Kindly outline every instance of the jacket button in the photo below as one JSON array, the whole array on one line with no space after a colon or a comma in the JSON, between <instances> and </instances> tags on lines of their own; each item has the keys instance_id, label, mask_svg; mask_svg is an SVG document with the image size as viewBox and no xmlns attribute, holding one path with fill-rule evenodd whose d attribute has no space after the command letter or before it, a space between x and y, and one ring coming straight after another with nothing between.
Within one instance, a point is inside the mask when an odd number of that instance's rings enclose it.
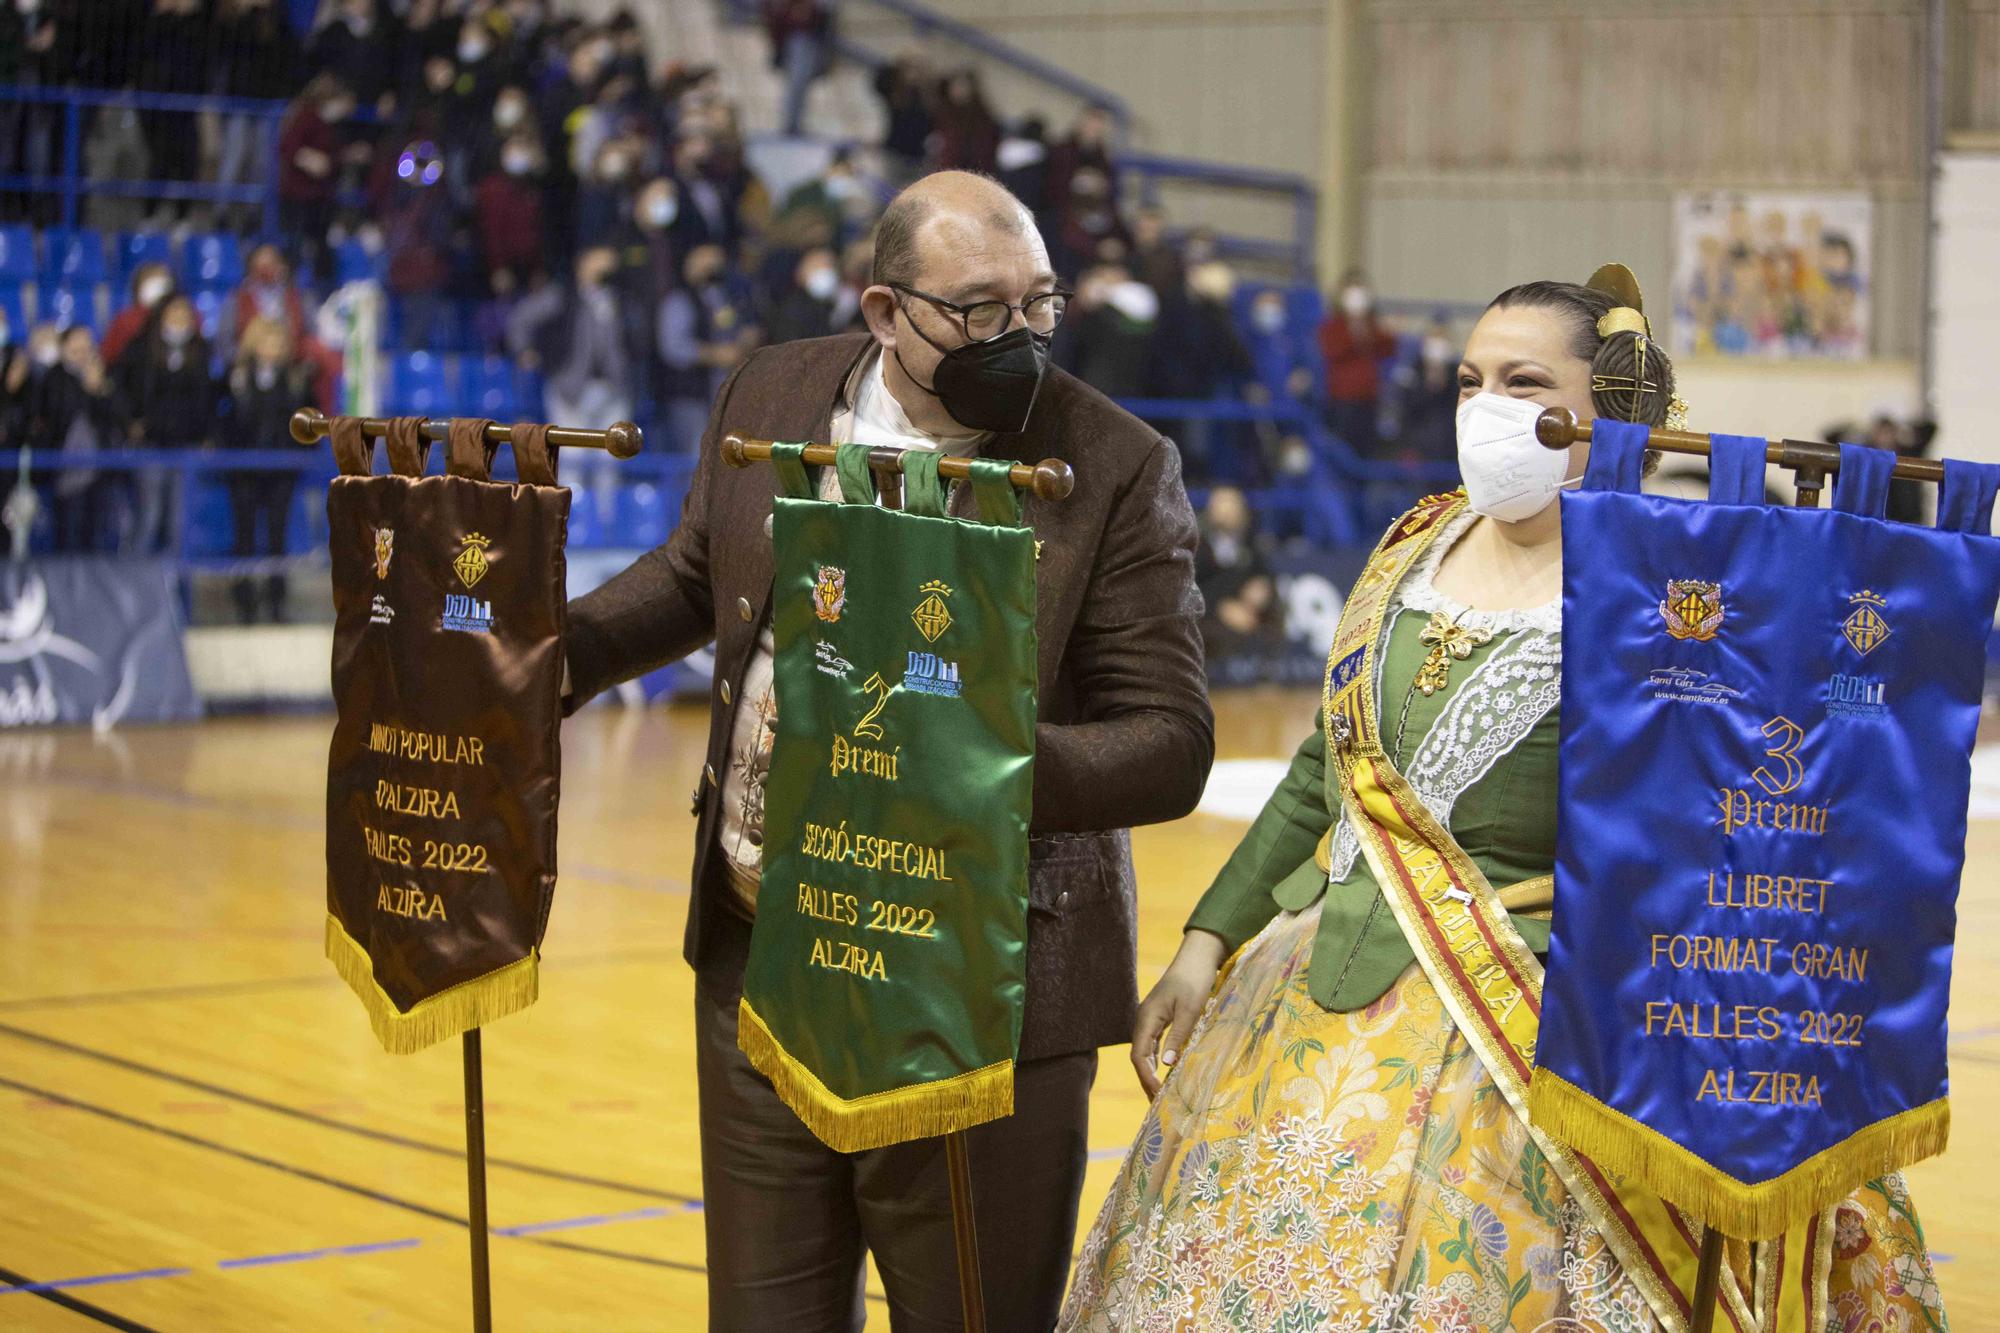
<instances>
[{"instance_id":1,"label":"jacket button","mask_svg":"<svg viewBox=\"0 0 2000 1333\"><path fill-rule=\"evenodd\" d=\"M715 771L712 765L704 765L703 774L703 778L709 787L713 787L717 785L717 780Z\"/></svg>"},{"instance_id":2,"label":"jacket button","mask_svg":"<svg viewBox=\"0 0 2000 1333\"><path fill-rule=\"evenodd\" d=\"M1056 899L1055 905L1059 911L1066 909L1070 896L1070 892L1066 890L1059 893Z\"/></svg>"},{"instance_id":3,"label":"jacket button","mask_svg":"<svg viewBox=\"0 0 2000 1333\"><path fill-rule=\"evenodd\" d=\"M720 682L719 691L720 699L723 705L727 706L732 702L732 695L731 688L727 680Z\"/></svg>"},{"instance_id":4,"label":"jacket button","mask_svg":"<svg viewBox=\"0 0 2000 1333\"><path fill-rule=\"evenodd\" d=\"M768 515L764 521L764 533L767 539L772 539L774 532L774 515Z\"/></svg>"},{"instance_id":5,"label":"jacket button","mask_svg":"<svg viewBox=\"0 0 2000 1333\"><path fill-rule=\"evenodd\" d=\"M753 617L752 607L746 598L738 598L737 607L740 618L745 622L750 622Z\"/></svg>"}]
</instances>

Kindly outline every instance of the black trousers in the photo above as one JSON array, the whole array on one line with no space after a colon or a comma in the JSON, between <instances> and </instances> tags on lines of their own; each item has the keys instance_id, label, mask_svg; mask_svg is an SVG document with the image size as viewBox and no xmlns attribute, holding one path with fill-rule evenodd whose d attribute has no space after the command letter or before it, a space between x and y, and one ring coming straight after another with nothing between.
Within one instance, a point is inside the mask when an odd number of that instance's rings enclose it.
<instances>
[{"instance_id":1,"label":"black trousers","mask_svg":"<svg viewBox=\"0 0 2000 1333\"><path fill-rule=\"evenodd\" d=\"M849 1155L825 1147L784 1104L736 1046L738 996L732 988L701 982L695 1004L710 1326L713 1333L858 1333L865 1321L863 1250L873 1254L883 1281L894 1333L936 1333L963 1328L943 1140L930 1139ZM1014 1115L970 1130L967 1136L987 1319L991 1333L1043 1333L1054 1326L1066 1284L1086 1163L1088 1099L1098 1063L1095 1050L1017 1064Z\"/></svg>"}]
</instances>

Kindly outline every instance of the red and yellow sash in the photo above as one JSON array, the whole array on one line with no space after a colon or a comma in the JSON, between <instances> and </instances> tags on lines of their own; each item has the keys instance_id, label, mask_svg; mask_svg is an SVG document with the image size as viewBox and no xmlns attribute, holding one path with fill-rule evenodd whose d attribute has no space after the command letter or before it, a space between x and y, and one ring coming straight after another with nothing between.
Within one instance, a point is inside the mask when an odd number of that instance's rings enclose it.
<instances>
[{"instance_id":1,"label":"red and yellow sash","mask_svg":"<svg viewBox=\"0 0 2000 1333\"><path fill-rule=\"evenodd\" d=\"M1323 699L1331 781L1387 901L1448 1012L1502 1094L1664 1325L1675 1333L1688 1328L1703 1225L1651 1192L1628 1184L1533 1125L1526 1107L1540 1017L1543 967L1513 926L1494 888L1393 766L1379 742L1376 678L1383 627L1396 587L1466 503L1462 491L1428 498L1392 526L1374 551L1344 608L1329 660ZM1722 1277L1722 1303L1717 1325L1746 1333L1806 1333L1824 1324L1832 1231L1830 1211L1774 1240L1751 1246L1731 1241Z\"/></svg>"}]
</instances>

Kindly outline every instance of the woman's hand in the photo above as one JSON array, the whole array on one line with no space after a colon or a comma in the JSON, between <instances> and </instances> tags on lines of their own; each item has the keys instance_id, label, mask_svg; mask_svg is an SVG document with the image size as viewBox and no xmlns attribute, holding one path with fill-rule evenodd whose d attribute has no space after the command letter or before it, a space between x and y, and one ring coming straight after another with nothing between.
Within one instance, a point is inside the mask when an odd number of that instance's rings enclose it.
<instances>
[{"instance_id":1,"label":"woman's hand","mask_svg":"<svg viewBox=\"0 0 2000 1333\"><path fill-rule=\"evenodd\" d=\"M1138 1077L1149 1098L1158 1094L1164 1075L1155 1069L1155 1053L1158 1049L1158 1065L1170 1068L1178 1059L1214 985L1215 978L1228 953L1223 938L1201 929L1188 930L1172 963L1140 1005L1135 1024L1130 1056ZM1163 1032L1166 1037L1164 1049L1159 1049Z\"/></svg>"}]
</instances>

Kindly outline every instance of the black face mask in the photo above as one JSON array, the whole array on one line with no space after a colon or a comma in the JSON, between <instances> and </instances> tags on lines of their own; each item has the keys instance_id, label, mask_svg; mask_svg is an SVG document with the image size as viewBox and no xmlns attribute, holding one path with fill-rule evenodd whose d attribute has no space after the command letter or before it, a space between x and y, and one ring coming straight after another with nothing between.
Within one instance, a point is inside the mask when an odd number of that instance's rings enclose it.
<instances>
[{"instance_id":1,"label":"black face mask","mask_svg":"<svg viewBox=\"0 0 2000 1333\"><path fill-rule=\"evenodd\" d=\"M933 384L927 387L910 376L917 387L937 398L952 419L973 430L1017 434L1025 428L1048 362L1048 339L1022 326L989 341L945 349L911 321L909 326L944 355L933 372ZM897 351L898 363L909 373Z\"/></svg>"}]
</instances>

